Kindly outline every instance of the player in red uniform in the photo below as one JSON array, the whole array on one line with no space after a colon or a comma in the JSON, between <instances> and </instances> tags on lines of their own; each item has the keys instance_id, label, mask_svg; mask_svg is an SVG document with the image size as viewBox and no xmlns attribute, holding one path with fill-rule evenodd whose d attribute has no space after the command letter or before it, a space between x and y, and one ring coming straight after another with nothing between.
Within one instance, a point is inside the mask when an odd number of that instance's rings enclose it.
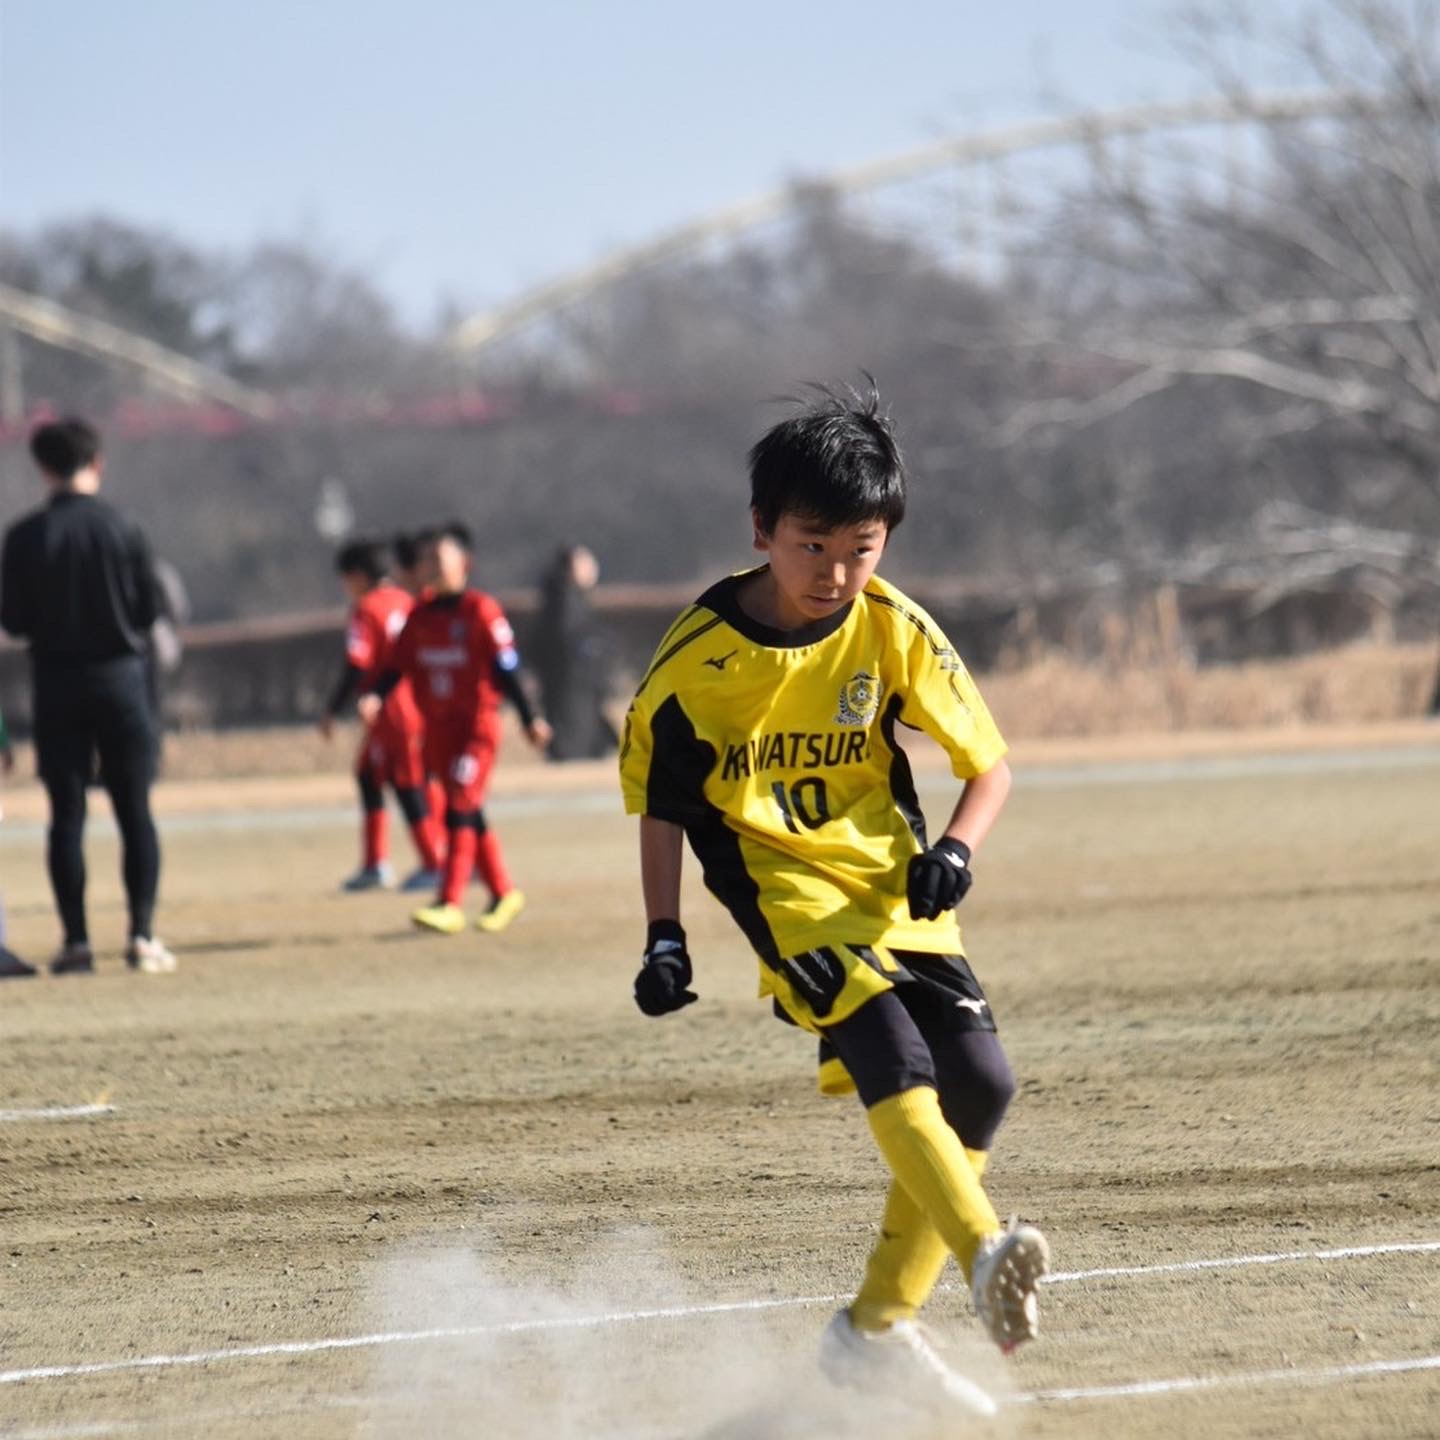
<instances>
[{"instance_id":1,"label":"player in red uniform","mask_svg":"<svg viewBox=\"0 0 1440 1440\"><path fill-rule=\"evenodd\" d=\"M506 928L524 906L524 896L510 882L496 834L487 828L482 808L499 741L501 696L515 704L528 738L539 749L548 743L551 728L532 708L519 679L519 659L510 625L496 599L468 585L473 541L466 525L453 521L435 533L423 550L427 597L418 602L395 643L385 670L360 700L361 717L368 719L401 681L408 679L425 722L425 768L445 783L448 853L436 902L413 913L416 926L447 934L459 933L467 924L459 902L474 867L493 896L489 907L475 920L478 928L492 933Z\"/></svg>"},{"instance_id":2,"label":"player in red uniform","mask_svg":"<svg viewBox=\"0 0 1440 1440\"><path fill-rule=\"evenodd\" d=\"M396 685L367 726L355 766L363 813L363 855L361 867L342 884L350 892L390 886L394 878L388 859L388 823L383 786L393 787L410 828L421 866L403 883L404 890L429 890L439 882L441 829L427 797L422 751L423 724L409 684ZM337 715L356 692L366 692L388 665L390 652L415 603L411 595L387 579L379 545L356 541L340 549L336 566L343 586L353 605L346 636L346 660L321 721L321 731L329 738Z\"/></svg>"},{"instance_id":3,"label":"player in red uniform","mask_svg":"<svg viewBox=\"0 0 1440 1440\"><path fill-rule=\"evenodd\" d=\"M433 528L422 527L415 530L397 533L390 544L393 561L392 574L397 584L418 602L429 597L428 585L425 575L425 555L427 546L436 538ZM426 792L430 811L443 838L443 818L446 810L445 787L437 775L426 775ZM436 882L423 888L434 890L438 884L438 876Z\"/></svg>"}]
</instances>

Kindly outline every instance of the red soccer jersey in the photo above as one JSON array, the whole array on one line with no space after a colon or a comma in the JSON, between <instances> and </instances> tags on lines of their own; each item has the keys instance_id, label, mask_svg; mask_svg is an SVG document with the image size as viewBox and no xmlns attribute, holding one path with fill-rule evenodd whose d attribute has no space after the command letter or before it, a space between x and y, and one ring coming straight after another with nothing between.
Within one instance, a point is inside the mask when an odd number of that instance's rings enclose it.
<instances>
[{"instance_id":1,"label":"red soccer jersey","mask_svg":"<svg viewBox=\"0 0 1440 1440\"><path fill-rule=\"evenodd\" d=\"M346 643L347 661L361 672L359 687L361 694L372 688L381 675L392 667L394 646L404 628L415 602L406 591L387 581L376 586L355 603L347 630ZM385 718L407 730L419 724L409 684L403 682L386 698Z\"/></svg>"},{"instance_id":2,"label":"red soccer jersey","mask_svg":"<svg viewBox=\"0 0 1440 1440\"><path fill-rule=\"evenodd\" d=\"M501 693L496 680L497 665L512 670L517 662L512 629L495 597L468 588L458 595L434 595L417 603L395 645L388 667L411 680L414 696L428 726L472 726L491 717L499 708Z\"/></svg>"},{"instance_id":3,"label":"red soccer jersey","mask_svg":"<svg viewBox=\"0 0 1440 1440\"><path fill-rule=\"evenodd\" d=\"M393 646L403 629L415 602L406 591L387 581L375 586L356 603L352 611L347 631L346 652L348 661L361 672L360 687L362 692L370 688L387 668Z\"/></svg>"}]
</instances>

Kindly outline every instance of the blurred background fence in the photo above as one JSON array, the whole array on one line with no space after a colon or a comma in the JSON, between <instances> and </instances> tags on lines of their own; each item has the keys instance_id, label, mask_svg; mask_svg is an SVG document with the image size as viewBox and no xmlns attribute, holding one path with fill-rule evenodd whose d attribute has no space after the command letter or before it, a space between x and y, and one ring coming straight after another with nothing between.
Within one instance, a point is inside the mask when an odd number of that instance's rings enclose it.
<instances>
[{"instance_id":1,"label":"blurred background fence","mask_svg":"<svg viewBox=\"0 0 1440 1440\"><path fill-rule=\"evenodd\" d=\"M1388 697L1351 698L1328 705L1326 715L1291 713L1289 718L1389 718L1421 713L1429 697L1429 642L1440 627L1440 606L1431 595L1378 596L1346 585L1273 594L1255 586L1127 582L1097 575L1084 587L971 594L954 584L912 587L912 595L930 610L976 672L995 674L1042 666L1063 656L1074 674L1089 671L1102 685L1105 677L1137 670L1174 678L1202 667L1327 653L1340 646L1410 646L1402 676ZM162 683L167 723L185 729L304 724L316 721L336 678L342 652L344 615L339 609L185 627L183 661ZM613 701L621 706L671 620L694 596L693 586L601 586L593 606L609 642ZM24 653L14 645L0 647L0 690L11 727L20 736L30 732ZM533 589L501 593L523 653L535 654L540 599ZM1256 723L1251 707L1230 716L1234 724ZM1208 721L1226 723L1219 710ZM1097 718L1098 729L1115 724Z\"/></svg>"}]
</instances>

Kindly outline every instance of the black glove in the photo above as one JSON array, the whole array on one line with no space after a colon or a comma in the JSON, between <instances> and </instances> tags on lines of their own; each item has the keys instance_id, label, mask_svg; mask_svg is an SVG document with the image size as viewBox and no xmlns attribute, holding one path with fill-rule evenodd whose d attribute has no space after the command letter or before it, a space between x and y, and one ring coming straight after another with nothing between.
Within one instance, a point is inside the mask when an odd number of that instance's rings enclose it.
<instances>
[{"instance_id":1,"label":"black glove","mask_svg":"<svg viewBox=\"0 0 1440 1440\"><path fill-rule=\"evenodd\" d=\"M970 849L964 842L943 836L934 846L910 859L907 872L907 896L911 918L932 920L960 903L972 884L973 877L969 867Z\"/></svg>"},{"instance_id":2,"label":"black glove","mask_svg":"<svg viewBox=\"0 0 1440 1440\"><path fill-rule=\"evenodd\" d=\"M686 949L685 931L676 920L659 920L649 925L644 964L634 981L634 998L641 1011L648 1016L657 1017L680 1009L698 1000L697 994L688 988L692 980L692 965Z\"/></svg>"}]
</instances>

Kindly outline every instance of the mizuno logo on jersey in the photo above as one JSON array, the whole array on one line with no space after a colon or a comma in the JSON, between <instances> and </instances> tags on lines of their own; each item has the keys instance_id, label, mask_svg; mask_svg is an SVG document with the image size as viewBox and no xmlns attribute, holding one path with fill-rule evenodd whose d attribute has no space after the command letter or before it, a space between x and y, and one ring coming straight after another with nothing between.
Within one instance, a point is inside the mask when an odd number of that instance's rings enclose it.
<instances>
[{"instance_id":1,"label":"mizuno logo on jersey","mask_svg":"<svg viewBox=\"0 0 1440 1440\"><path fill-rule=\"evenodd\" d=\"M727 744L722 773L723 780L747 778L770 769L812 770L863 762L868 756L868 732L852 731L848 733L810 733L795 731L778 731L750 738L737 744Z\"/></svg>"},{"instance_id":2,"label":"mizuno logo on jersey","mask_svg":"<svg viewBox=\"0 0 1440 1440\"><path fill-rule=\"evenodd\" d=\"M705 659L702 663L723 672L728 661L731 658L738 652L733 650L722 656L712 657Z\"/></svg>"}]
</instances>

